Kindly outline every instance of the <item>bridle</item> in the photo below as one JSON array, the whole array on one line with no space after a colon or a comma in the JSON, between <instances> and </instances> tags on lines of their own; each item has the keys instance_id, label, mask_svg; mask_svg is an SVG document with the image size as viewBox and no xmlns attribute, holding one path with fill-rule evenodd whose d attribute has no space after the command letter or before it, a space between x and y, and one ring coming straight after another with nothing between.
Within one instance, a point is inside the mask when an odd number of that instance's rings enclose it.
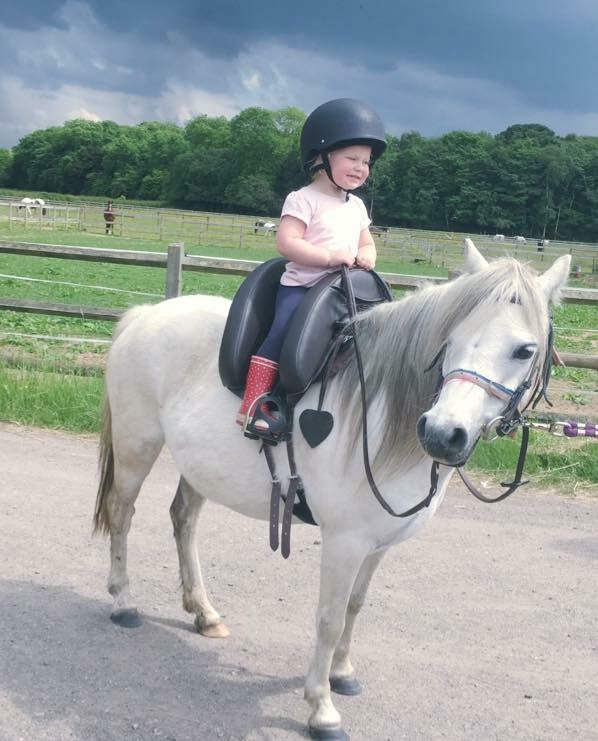
<instances>
[{"instance_id":1,"label":"bridle","mask_svg":"<svg viewBox=\"0 0 598 741\"><path fill-rule=\"evenodd\" d=\"M494 503L502 501L528 482L522 478L528 448L530 424L524 415L530 404L533 410L542 397L551 406L546 391L550 376L553 352L553 322L549 318L549 328L546 351L541 371L537 374L538 354L534 356L527 376L515 389L511 389L473 370L459 368L449 372L440 382L438 392L448 383L459 380L473 383L481 387L490 395L505 401L506 405L502 413L483 427L478 438L472 447L472 453L480 438L489 440L510 435L518 428L522 427L522 439L514 479L510 482L501 482L501 486L506 490L496 497L489 497L481 493L464 471L467 460L456 467L459 476L470 493L484 503ZM539 378L526 406L520 410L522 399L532 386L535 375ZM443 352L441 351L435 359L434 366Z\"/></svg>"},{"instance_id":2,"label":"bridle","mask_svg":"<svg viewBox=\"0 0 598 741\"><path fill-rule=\"evenodd\" d=\"M503 412L484 427L471 449L472 453L480 438L489 439L493 431L498 438L513 433L518 427L522 427L522 441L513 481L500 483L507 489L495 498L487 497L478 490L465 473L464 468L467 460L455 467L467 489L477 498L486 503L494 503L504 499L528 482L521 480L528 448L530 423L523 416L530 404L533 410L542 397L552 407L546 393L552 365L553 343L553 327L550 319L546 351L541 372L537 374L538 354L533 358L527 376L515 389L511 389L472 370L461 368L453 370L440 380L437 391L437 396L447 383L458 380L474 383L482 388L489 394L506 402ZM369 486L381 506L392 516L402 518L411 516L430 504L437 491L439 462L433 460L430 475L430 488L426 498L402 513L395 512L382 495L375 483L371 469L369 457L367 423L367 406L363 365L355 329L356 305L348 269L343 265L342 275L349 314L351 321L350 325L360 384L362 411L362 441L364 465ZM526 407L520 410L522 400L531 387L536 374L538 379ZM444 354L444 346L435 357L428 371L435 367Z\"/></svg>"},{"instance_id":3,"label":"bridle","mask_svg":"<svg viewBox=\"0 0 598 741\"><path fill-rule=\"evenodd\" d=\"M500 482L506 490L496 497L488 497L480 492L466 474L464 468L466 461L456 467L459 475L467 489L477 498L486 503L494 503L502 500L514 493L518 488L529 481L522 481L522 477L529 441L529 428L523 415L530 402L534 407L540 397L545 396L545 387L538 384L536 391L524 409L520 411L519 407L524 396L531 387L536 368L536 358L533 358L527 377L515 389L511 389L480 374L475 371L461 368L449 372L441 382L441 388L453 381L459 380L474 383L482 388L490 395L507 402L503 412L488 423L483 427L477 440L472 447L472 452L480 438L487 439L494 439L512 434L518 427L522 427L522 439L514 478L512 482ZM546 375L543 371L542 378Z\"/></svg>"}]
</instances>

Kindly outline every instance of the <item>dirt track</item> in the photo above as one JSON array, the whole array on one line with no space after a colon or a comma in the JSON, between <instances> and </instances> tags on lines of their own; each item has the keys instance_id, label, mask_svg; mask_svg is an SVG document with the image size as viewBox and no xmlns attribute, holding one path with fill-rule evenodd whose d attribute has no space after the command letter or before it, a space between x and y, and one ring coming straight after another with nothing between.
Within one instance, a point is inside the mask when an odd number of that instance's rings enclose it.
<instances>
[{"instance_id":1,"label":"dirt track","mask_svg":"<svg viewBox=\"0 0 598 741\"><path fill-rule=\"evenodd\" d=\"M301 695L310 650L318 577L318 530L306 527L294 528L292 556L287 563L267 549L267 524L248 520L210 504L202 516L203 571L215 605L225 617L232 636L223 642L197 636L180 604L177 562L167 510L178 478L167 456L163 456L141 492L130 538L130 580L145 622L139 630L119 629L108 620L110 599L105 589L108 563L108 542L91 536L91 515L95 494L96 439L0 424L0 740L5 741L121 741L125 739L199 741L216 739L285 740L304 738L308 709ZM360 697L335 697L352 741L457 739L594 740L598 738L598 499L572 499L551 493L523 492L496 506L482 505L455 487L425 534L391 550L376 576L356 631L353 660L365 691Z\"/></svg>"}]
</instances>

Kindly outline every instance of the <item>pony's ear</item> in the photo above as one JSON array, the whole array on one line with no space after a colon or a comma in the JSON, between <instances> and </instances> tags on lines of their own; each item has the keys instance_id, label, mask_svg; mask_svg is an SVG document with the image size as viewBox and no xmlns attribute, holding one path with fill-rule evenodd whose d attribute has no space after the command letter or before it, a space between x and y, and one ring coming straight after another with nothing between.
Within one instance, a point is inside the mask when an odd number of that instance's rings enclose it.
<instances>
[{"instance_id":1,"label":"pony's ear","mask_svg":"<svg viewBox=\"0 0 598 741\"><path fill-rule=\"evenodd\" d=\"M488 263L475 246L473 242L470 238L466 238L464 251L465 261L465 268L468 273L473 273L481 270L487 267Z\"/></svg>"},{"instance_id":2,"label":"pony's ear","mask_svg":"<svg viewBox=\"0 0 598 741\"><path fill-rule=\"evenodd\" d=\"M548 270L538 277L538 279L545 293L549 303L558 303L560 299L560 291L564 286L569 276L571 260L571 255L567 254L558 258Z\"/></svg>"}]
</instances>

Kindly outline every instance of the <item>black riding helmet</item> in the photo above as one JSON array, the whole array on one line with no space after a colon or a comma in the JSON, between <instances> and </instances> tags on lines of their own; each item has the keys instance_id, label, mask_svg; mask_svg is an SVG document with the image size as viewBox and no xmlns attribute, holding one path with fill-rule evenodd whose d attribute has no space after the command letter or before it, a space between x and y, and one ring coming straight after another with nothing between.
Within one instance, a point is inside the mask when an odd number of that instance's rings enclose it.
<instances>
[{"instance_id":1,"label":"black riding helmet","mask_svg":"<svg viewBox=\"0 0 598 741\"><path fill-rule=\"evenodd\" d=\"M314 110L307 118L302 129L300 144L303 168L311 175L319 169L324 169L330 179L334 184L328 159L328 154L335 149L356 144L365 144L372 148L372 164L386 149L384 126L378 114L368 105L358 100L349 98L342 98L326 102ZM318 155L322 155L323 165L314 165L314 162Z\"/></svg>"}]
</instances>

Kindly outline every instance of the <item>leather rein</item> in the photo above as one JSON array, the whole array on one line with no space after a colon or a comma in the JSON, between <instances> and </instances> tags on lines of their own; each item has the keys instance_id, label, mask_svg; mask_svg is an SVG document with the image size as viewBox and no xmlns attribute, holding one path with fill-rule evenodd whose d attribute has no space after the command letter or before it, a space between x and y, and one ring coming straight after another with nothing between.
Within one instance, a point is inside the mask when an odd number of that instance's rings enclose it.
<instances>
[{"instance_id":1,"label":"leather rein","mask_svg":"<svg viewBox=\"0 0 598 741\"><path fill-rule=\"evenodd\" d=\"M489 438L493 431L498 438L513 433L518 427L522 427L522 440L514 478L512 482L500 483L506 490L494 498L488 497L480 492L465 473L464 468L466 462L455 467L468 491L481 501L488 503L495 503L504 499L528 482L522 480L523 471L528 447L530 425L522 415L531 403L533 409L540 399L544 398L548 404L552 406L546 395L546 390L550 375L553 347L553 329L550 321L549 334L542 372L528 405L521 412L519 408L522 398L530 388L536 367L537 357L532 363L528 377L515 389L510 389L472 370L460 368L452 371L440 381L438 392L449 382L459 380L470 382L482 387L489 394L506 401L506 406L502 414L490 422L480 433L480 437ZM357 310L354 294L347 267L343 266L342 277L350 320L350 325L359 378L362 409L362 442L364 465L368 483L375 497L388 514L394 517L404 518L413 515L430 504L437 491L439 464L438 460L432 462L430 477L430 488L427 496L408 510L397 514L380 493L373 477L370 463L367 426L367 402L363 364L355 329ZM437 363L443 354L443 347L427 370L431 370Z\"/></svg>"}]
</instances>

